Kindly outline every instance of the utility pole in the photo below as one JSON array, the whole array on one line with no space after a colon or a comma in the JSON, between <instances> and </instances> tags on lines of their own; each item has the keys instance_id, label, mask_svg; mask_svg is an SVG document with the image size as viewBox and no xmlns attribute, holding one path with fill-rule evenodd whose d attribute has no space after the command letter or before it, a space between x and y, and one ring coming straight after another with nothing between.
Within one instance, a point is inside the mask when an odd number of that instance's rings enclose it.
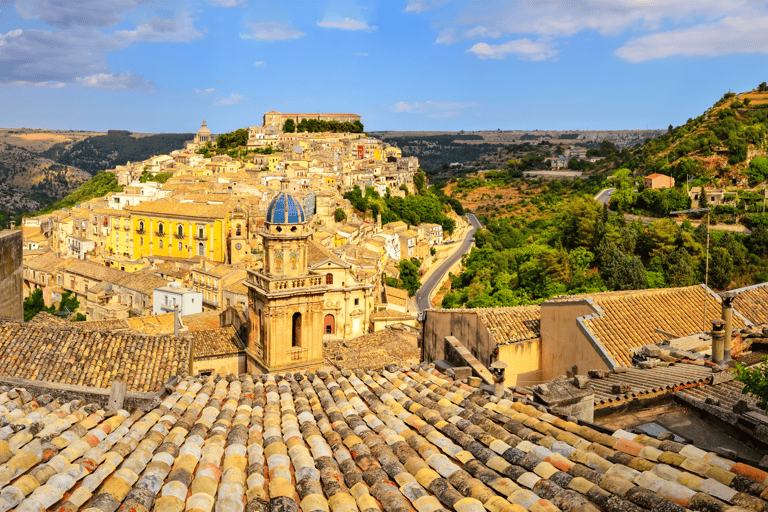
<instances>
[{"instance_id":1,"label":"utility pole","mask_svg":"<svg viewBox=\"0 0 768 512\"><path fill-rule=\"evenodd\" d=\"M707 297L708 280L709 258L710 232L709 223L711 208L707 207L708 208L699 208L684 210L670 212L670 215L674 214L695 213L706 212L707 214L706 222L707 232L706 253L705 274L704 307L703 308L703 321L702 332L706 331L707 304L708 306ZM702 186L702 193L704 192Z\"/></svg>"}]
</instances>

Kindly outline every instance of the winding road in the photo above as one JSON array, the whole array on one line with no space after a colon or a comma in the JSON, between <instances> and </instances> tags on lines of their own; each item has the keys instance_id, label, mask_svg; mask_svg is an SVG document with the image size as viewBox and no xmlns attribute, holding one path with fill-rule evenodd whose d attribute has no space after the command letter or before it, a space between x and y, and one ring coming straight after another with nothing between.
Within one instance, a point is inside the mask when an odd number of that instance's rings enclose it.
<instances>
[{"instance_id":1,"label":"winding road","mask_svg":"<svg viewBox=\"0 0 768 512\"><path fill-rule=\"evenodd\" d=\"M474 214L468 212L467 216L473 228L469 230L458 249L439 265L427 278L414 296L416 301L420 317L425 310L432 308L430 301L430 295L441 279L456 262L467 252L468 252L474 241L474 233L482 225Z\"/></svg>"}]
</instances>

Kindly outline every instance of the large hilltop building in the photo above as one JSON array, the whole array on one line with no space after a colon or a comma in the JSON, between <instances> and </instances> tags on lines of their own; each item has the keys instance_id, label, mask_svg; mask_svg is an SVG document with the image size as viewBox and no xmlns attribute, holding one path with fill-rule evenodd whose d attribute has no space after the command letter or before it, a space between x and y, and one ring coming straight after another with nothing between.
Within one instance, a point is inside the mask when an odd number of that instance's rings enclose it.
<instances>
[{"instance_id":1,"label":"large hilltop building","mask_svg":"<svg viewBox=\"0 0 768 512\"><path fill-rule=\"evenodd\" d=\"M270 111L264 114L263 123L263 128L275 128L280 132L286 120L291 119L297 124L303 119L314 119L326 121L349 122L361 121L361 116L356 114L346 113L282 113L275 111Z\"/></svg>"}]
</instances>

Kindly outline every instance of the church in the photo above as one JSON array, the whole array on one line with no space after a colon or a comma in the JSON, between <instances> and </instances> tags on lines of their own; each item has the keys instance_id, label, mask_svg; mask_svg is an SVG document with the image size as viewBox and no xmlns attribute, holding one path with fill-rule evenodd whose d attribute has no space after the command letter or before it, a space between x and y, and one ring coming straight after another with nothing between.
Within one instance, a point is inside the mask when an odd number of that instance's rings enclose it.
<instances>
[{"instance_id":1,"label":"church","mask_svg":"<svg viewBox=\"0 0 768 512\"><path fill-rule=\"evenodd\" d=\"M263 241L263 267L259 270L249 269L246 284L249 294L249 333L248 348L264 372L277 372L323 365L323 343L337 343L340 339L358 336L367 333L374 302L374 284L362 282L355 276L352 267L312 240L310 225L300 201L283 190L269 205L261 234Z\"/></svg>"}]
</instances>

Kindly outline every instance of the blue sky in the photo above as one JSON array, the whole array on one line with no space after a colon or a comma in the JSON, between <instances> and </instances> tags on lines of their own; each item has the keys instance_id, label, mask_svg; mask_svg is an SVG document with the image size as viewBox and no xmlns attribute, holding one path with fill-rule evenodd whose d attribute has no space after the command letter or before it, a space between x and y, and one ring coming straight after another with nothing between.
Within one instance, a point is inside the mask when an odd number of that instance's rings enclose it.
<instances>
[{"instance_id":1,"label":"blue sky","mask_svg":"<svg viewBox=\"0 0 768 512\"><path fill-rule=\"evenodd\" d=\"M96 130L125 129L140 132L193 132L205 117L214 134L261 123L264 111L360 113L367 130L592 129L664 128L700 114L726 92L751 90L768 78L768 8L765 1L735 0L322 0L312 1L248 0L207 0L202 2L131 0L0 0L0 127Z\"/></svg>"}]
</instances>

